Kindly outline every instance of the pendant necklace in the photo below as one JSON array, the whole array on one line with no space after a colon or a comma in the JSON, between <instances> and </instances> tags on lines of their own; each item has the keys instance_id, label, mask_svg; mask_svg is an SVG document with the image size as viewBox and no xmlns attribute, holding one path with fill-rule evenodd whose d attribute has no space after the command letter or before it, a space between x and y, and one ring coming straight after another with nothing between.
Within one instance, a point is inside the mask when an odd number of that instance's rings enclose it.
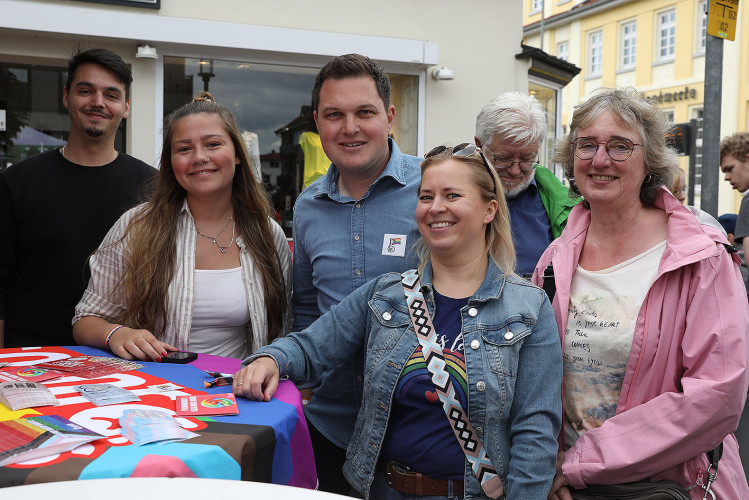
<instances>
[{"instance_id":1,"label":"pendant necklace","mask_svg":"<svg viewBox=\"0 0 749 500\"><path fill-rule=\"evenodd\" d=\"M226 224L216 236L209 236L202 233L198 230L196 225L196 230L197 234L207 239L212 240L212 243L217 246L222 254L226 254L228 249L231 247L234 242L235 238L235 224L233 224L232 229L232 236L229 244L225 246L222 246L216 241L227 228L229 224L234 220L232 215L229 220Z\"/></svg>"}]
</instances>

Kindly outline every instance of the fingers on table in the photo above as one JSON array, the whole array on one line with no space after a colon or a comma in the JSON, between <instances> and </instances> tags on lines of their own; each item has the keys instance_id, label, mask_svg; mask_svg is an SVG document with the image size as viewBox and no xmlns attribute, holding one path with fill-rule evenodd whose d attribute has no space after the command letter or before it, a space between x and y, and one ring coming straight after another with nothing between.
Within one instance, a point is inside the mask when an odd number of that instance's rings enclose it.
<instances>
[{"instance_id":1,"label":"fingers on table","mask_svg":"<svg viewBox=\"0 0 749 500\"><path fill-rule=\"evenodd\" d=\"M122 335L118 339L115 334L110 342L114 353L126 359L132 359L160 361L165 352L164 345L169 345L157 340L151 333L146 330L136 330L128 328L123 328Z\"/></svg>"}]
</instances>

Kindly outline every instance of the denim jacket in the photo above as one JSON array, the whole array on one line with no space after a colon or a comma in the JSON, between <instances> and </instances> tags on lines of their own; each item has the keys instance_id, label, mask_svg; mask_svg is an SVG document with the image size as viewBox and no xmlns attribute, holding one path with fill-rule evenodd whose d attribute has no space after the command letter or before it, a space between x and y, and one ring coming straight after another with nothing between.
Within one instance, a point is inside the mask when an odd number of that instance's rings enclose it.
<instances>
[{"instance_id":1,"label":"denim jacket","mask_svg":"<svg viewBox=\"0 0 749 500\"><path fill-rule=\"evenodd\" d=\"M505 486L506 497L513 499L543 499L548 494L555 471L558 433L561 425L561 392L562 369L561 347L551 306L544 292L514 275L505 275L492 260L481 286L461 311L468 385L469 418ZM269 355L275 360L281 373L298 382L315 379L323 372L350 358L357 351L365 348L364 394L353 436L348 448L344 474L355 489L367 498L390 417L393 395L399 375L418 343L408 312L399 273L388 273L360 287L303 332L291 334L259 350L256 356ZM465 498L485 498L467 460L465 474ZM431 264L427 264L420 281L430 313L434 314Z\"/></svg>"}]
</instances>

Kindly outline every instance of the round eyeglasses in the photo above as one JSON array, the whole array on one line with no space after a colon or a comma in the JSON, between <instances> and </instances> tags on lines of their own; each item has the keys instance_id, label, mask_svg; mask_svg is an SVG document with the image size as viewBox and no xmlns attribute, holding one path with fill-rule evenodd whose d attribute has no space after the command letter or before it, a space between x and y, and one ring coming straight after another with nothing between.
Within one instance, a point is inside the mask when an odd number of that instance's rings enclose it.
<instances>
[{"instance_id":1,"label":"round eyeglasses","mask_svg":"<svg viewBox=\"0 0 749 500\"><path fill-rule=\"evenodd\" d=\"M509 169L515 164L517 164L520 170L526 172L533 170L537 165L538 157L531 160L526 160L514 161L509 159L497 158L493 152L487 148L487 151L491 157L494 166L497 171L503 171Z\"/></svg>"},{"instance_id":2,"label":"round eyeglasses","mask_svg":"<svg viewBox=\"0 0 749 500\"><path fill-rule=\"evenodd\" d=\"M575 156L582 160L591 160L596 154L600 145L604 145L608 156L614 161L624 161L630 157L637 146L644 146L641 144L637 144L626 138L614 138L606 142L599 142L590 137L580 137L570 143L573 147Z\"/></svg>"}]
</instances>

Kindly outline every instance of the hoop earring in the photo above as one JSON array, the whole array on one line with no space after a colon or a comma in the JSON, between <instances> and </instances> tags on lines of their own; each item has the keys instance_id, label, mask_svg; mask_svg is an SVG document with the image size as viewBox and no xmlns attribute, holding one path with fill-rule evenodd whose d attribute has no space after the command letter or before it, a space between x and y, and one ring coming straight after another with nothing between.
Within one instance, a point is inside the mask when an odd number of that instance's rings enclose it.
<instances>
[{"instance_id":1,"label":"hoop earring","mask_svg":"<svg viewBox=\"0 0 749 500\"><path fill-rule=\"evenodd\" d=\"M646 184L651 182L652 180L652 174L650 173L648 173L645 178L644 181Z\"/></svg>"}]
</instances>

